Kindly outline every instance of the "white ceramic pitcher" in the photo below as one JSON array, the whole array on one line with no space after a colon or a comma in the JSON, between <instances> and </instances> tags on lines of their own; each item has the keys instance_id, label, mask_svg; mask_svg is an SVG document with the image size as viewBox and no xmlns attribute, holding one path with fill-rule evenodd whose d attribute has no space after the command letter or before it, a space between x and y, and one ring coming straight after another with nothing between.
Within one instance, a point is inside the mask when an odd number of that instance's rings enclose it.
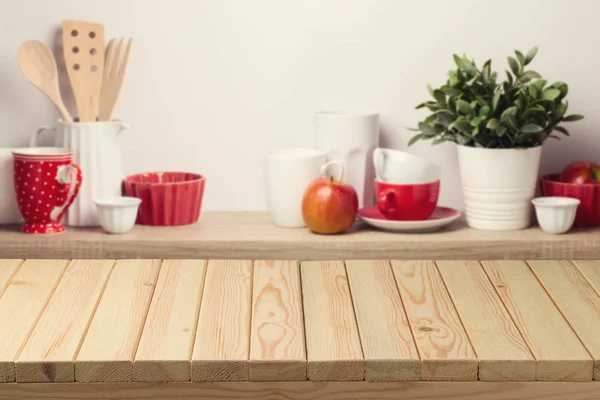
<instances>
[{"instance_id":1,"label":"white ceramic pitcher","mask_svg":"<svg viewBox=\"0 0 600 400\"><path fill-rule=\"evenodd\" d=\"M100 198L120 196L122 182L124 175L118 137L120 132L130 127L127 123L119 120L84 123L68 123L58 119L55 128L43 126L31 137L30 146L35 147L41 134L45 132L51 132L54 136L54 146L71 148L75 150L73 161L81 167L83 178L79 193L66 214L63 223L69 226L100 226L100 220L98 212L94 203L95 199Z\"/></svg>"},{"instance_id":2,"label":"white ceramic pitcher","mask_svg":"<svg viewBox=\"0 0 600 400\"><path fill-rule=\"evenodd\" d=\"M374 187L375 173L372 160L374 150L379 146L379 114L375 112L350 112L322 111L315 114L315 133L316 147L327 152L329 161L337 161L342 163L346 172L346 181L353 186L357 193L359 201L359 207L374 205Z\"/></svg>"}]
</instances>

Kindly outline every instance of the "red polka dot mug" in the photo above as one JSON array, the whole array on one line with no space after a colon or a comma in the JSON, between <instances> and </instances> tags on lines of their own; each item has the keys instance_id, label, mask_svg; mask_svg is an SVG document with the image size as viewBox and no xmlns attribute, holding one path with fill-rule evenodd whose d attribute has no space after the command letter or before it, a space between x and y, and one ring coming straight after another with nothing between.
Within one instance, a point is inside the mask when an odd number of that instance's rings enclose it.
<instances>
[{"instance_id":1,"label":"red polka dot mug","mask_svg":"<svg viewBox=\"0 0 600 400\"><path fill-rule=\"evenodd\" d=\"M33 234L46 234L63 232L65 228L61 220L67 210L77 195L82 181L82 175L80 167L73 163L73 149L53 147L33 147L12 150L14 166L14 183L18 206L25 221L22 232Z\"/></svg>"}]
</instances>

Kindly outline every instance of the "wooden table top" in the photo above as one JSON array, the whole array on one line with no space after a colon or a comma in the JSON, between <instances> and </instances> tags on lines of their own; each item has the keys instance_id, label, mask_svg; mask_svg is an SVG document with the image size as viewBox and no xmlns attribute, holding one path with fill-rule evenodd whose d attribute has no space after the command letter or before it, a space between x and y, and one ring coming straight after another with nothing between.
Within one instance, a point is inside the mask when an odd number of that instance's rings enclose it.
<instances>
[{"instance_id":1,"label":"wooden table top","mask_svg":"<svg viewBox=\"0 0 600 400\"><path fill-rule=\"evenodd\" d=\"M354 381L393 382L439 381L484 382L590 382L600 376L600 261L409 261L365 260L343 261L150 260L35 260L0 260L0 372L2 382L34 383L199 382L327 382Z\"/></svg>"},{"instance_id":2,"label":"wooden table top","mask_svg":"<svg viewBox=\"0 0 600 400\"><path fill-rule=\"evenodd\" d=\"M594 259L600 255L600 229L575 230L563 235L546 234L537 227L516 231L488 231L469 229L463 218L437 232L417 234L399 234L380 231L359 222L347 233L333 236L312 234L306 229L285 229L272 225L267 214L260 212L204 212L196 225L165 227L135 226L128 234L114 235L104 233L101 228L67 228L66 232L55 235L27 235L20 232L18 226L4 226L0 228L0 258L69 258L92 259L115 258L228 259L252 259L261 258L307 260L364 259L416 259L443 260L456 259L471 260L494 259Z\"/></svg>"}]
</instances>

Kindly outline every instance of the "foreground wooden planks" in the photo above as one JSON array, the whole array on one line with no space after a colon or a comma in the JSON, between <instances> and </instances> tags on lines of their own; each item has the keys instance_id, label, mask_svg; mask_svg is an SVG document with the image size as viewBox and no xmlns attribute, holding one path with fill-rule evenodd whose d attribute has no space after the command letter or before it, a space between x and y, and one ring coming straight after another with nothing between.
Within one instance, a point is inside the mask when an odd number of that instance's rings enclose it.
<instances>
[{"instance_id":1,"label":"foreground wooden planks","mask_svg":"<svg viewBox=\"0 0 600 400\"><path fill-rule=\"evenodd\" d=\"M396 400L400 399L415 400L441 399L446 400L597 400L600 389L600 382L573 383L569 382L422 382L366 382L257 382L183 383L156 384L148 383L102 384L85 384L81 383L63 384L14 384L0 385L0 400L46 400L50 397L54 400L110 400L194 400L215 399L222 400L257 399L280 400L336 400L359 399Z\"/></svg>"},{"instance_id":2,"label":"foreground wooden planks","mask_svg":"<svg viewBox=\"0 0 600 400\"><path fill-rule=\"evenodd\" d=\"M190 362L204 285L206 266L206 260L165 260L162 265L144 328L136 354L133 369L134 380L140 382L174 382L190 380Z\"/></svg>"},{"instance_id":3,"label":"foreground wooden planks","mask_svg":"<svg viewBox=\"0 0 600 400\"><path fill-rule=\"evenodd\" d=\"M530 267L546 290L595 361L594 374L594 379L600 380L600 336L599 332L600 322L600 297L591 285L574 264L568 261L527 261Z\"/></svg>"},{"instance_id":4,"label":"foreground wooden planks","mask_svg":"<svg viewBox=\"0 0 600 400\"><path fill-rule=\"evenodd\" d=\"M263 260L254 262L252 314L252 324L251 328L249 376L250 381L277 381L306 380L306 361L299 265L297 261L271 261Z\"/></svg>"},{"instance_id":5,"label":"foreground wooden planks","mask_svg":"<svg viewBox=\"0 0 600 400\"><path fill-rule=\"evenodd\" d=\"M421 365L412 335L394 279L389 262L385 261L364 261L357 260L345 262L361 342L365 360L365 379L369 381L412 381L421 379Z\"/></svg>"},{"instance_id":6,"label":"foreground wooden planks","mask_svg":"<svg viewBox=\"0 0 600 400\"><path fill-rule=\"evenodd\" d=\"M31 332L57 285L68 264L67 260L26 260L13 277L0 300L0 382L14 382L16 378L15 361L19 353L25 344ZM8 268L12 269L15 265L11 263ZM9 274L5 273L4 279Z\"/></svg>"},{"instance_id":7,"label":"foreground wooden planks","mask_svg":"<svg viewBox=\"0 0 600 400\"><path fill-rule=\"evenodd\" d=\"M249 377L248 365L249 350L252 265L252 261L209 260L205 285L192 358L192 381L246 381Z\"/></svg>"},{"instance_id":8,"label":"foreground wooden planks","mask_svg":"<svg viewBox=\"0 0 600 400\"><path fill-rule=\"evenodd\" d=\"M75 374L77 382L122 382L133 381L133 361L160 267L160 260L118 260L115 265L76 360Z\"/></svg>"},{"instance_id":9,"label":"foreground wooden planks","mask_svg":"<svg viewBox=\"0 0 600 400\"><path fill-rule=\"evenodd\" d=\"M18 357L16 364L16 378L18 382L73 382L75 378L75 358L104 288L105 284L114 264L114 260L75 260L70 263L57 287L55 292L41 316L27 343Z\"/></svg>"},{"instance_id":10,"label":"foreground wooden planks","mask_svg":"<svg viewBox=\"0 0 600 400\"><path fill-rule=\"evenodd\" d=\"M365 368L363 355L344 264L342 261L335 261L313 262L301 262L301 272L307 351L307 376L309 380L318 381L344 381L363 380L365 376Z\"/></svg>"},{"instance_id":11,"label":"foreground wooden planks","mask_svg":"<svg viewBox=\"0 0 600 400\"><path fill-rule=\"evenodd\" d=\"M422 362L422 380L448 381L470 381L477 380L478 366L478 361L462 324L434 262L430 261L406 261L392 260L392 267Z\"/></svg>"},{"instance_id":12,"label":"foreground wooden planks","mask_svg":"<svg viewBox=\"0 0 600 400\"><path fill-rule=\"evenodd\" d=\"M459 315L468 334L479 359L479 379L483 381L535 381L535 361L525 342L495 291L485 273L478 262L464 261L438 261L437 265Z\"/></svg>"},{"instance_id":13,"label":"foreground wooden planks","mask_svg":"<svg viewBox=\"0 0 600 400\"><path fill-rule=\"evenodd\" d=\"M525 262L521 261L483 261L482 264L497 292L536 359L536 381L588 381L593 379L593 360L554 304Z\"/></svg>"}]
</instances>

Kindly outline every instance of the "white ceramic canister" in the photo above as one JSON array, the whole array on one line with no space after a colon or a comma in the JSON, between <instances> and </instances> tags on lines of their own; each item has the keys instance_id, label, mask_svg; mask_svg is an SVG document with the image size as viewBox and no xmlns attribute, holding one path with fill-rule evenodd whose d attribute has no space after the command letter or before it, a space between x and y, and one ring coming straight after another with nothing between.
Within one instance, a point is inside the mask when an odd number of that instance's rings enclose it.
<instances>
[{"instance_id":1,"label":"white ceramic canister","mask_svg":"<svg viewBox=\"0 0 600 400\"><path fill-rule=\"evenodd\" d=\"M345 181L353 186L357 193L359 201L359 207L374 205L374 187L375 173L373 163L373 152L379 145L379 114L364 112L320 111L315 114L315 131L316 147L327 152L328 160L341 162L345 171Z\"/></svg>"},{"instance_id":2,"label":"white ceramic canister","mask_svg":"<svg viewBox=\"0 0 600 400\"><path fill-rule=\"evenodd\" d=\"M541 156L541 146L524 149L493 149L469 147L457 145L459 167L467 222L469 226L476 229L493 230L517 230L526 228L530 226L533 212L532 200L534 196L537 183Z\"/></svg>"},{"instance_id":3,"label":"white ceramic canister","mask_svg":"<svg viewBox=\"0 0 600 400\"><path fill-rule=\"evenodd\" d=\"M14 177L14 173L12 149L8 148L0 148L0 224L14 224L21 223L23 220L19 209L15 192Z\"/></svg>"},{"instance_id":4,"label":"white ceramic canister","mask_svg":"<svg viewBox=\"0 0 600 400\"><path fill-rule=\"evenodd\" d=\"M83 123L69 123L58 120L54 128L42 127L33 135L30 141L30 146L35 147L41 134L45 132L51 132L54 136L54 146L71 148L75 150L73 161L81 167L83 178L82 184L78 195L64 217L63 223L68 226L100 226L100 218L94 200L99 198L116 197L121 196L121 187L124 176L120 148L118 142L118 134L129 127L127 123L119 120Z\"/></svg>"}]
</instances>

